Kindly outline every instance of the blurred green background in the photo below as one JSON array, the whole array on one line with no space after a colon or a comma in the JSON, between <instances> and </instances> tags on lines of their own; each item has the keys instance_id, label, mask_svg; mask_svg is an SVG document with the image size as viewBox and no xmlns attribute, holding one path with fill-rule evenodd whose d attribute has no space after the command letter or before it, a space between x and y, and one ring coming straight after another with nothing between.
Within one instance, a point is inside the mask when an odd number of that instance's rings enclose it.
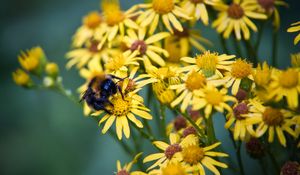
<instances>
[{"instance_id":1,"label":"blurred green background","mask_svg":"<svg viewBox=\"0 0 300 175\"><path fill-rule=\"evenodd\" d=\"M0 19L1 23L0 32L0 74L1 78L0 91L1 98L0 139L0 174L5 175L64 175L68 174L77 175L94 175L98 174L111 175L116 169L116 160L119 159L123 162L131 160L121 149L116 142L107 135L102 135L94 120L83 117L81 110L66 98L52 92L25 90L15 85L11 79L11 72L18 68L17 56L21 49L28 49L34 46L39 45L43 47L49 59L59 63L66 87L71 87L74 91L83 81L74 69L68 71L63 68L67 60L63 57L70 47L71 38L77 27L81 25L81 18L90 11L99 9L99 0L1 0L0 11ZM300 20L299 16L300 4L299 0L289 0L290 8L281 10L282 25L279 37L278 56L281 69L287 67L290 61L289 54L299 51L299 45L293 46L293 39L296 35L285 33L290 23ZM270 57L271 49L271 33L269 29L264 34L259 54L259 58L266 59ZM214 118L221 128L217 126L218 138L223 141L224 149L231 152L231 143L221 124L223 120ZM222 51L216 34L213 30L201 26L203 35L215 43L213 50ZM258 163L244 156L247 175L253 173L260 174ZM133 0L121 0L123 8L127 10L132 4L143 1Z\"/></svg>"}]
</instances>

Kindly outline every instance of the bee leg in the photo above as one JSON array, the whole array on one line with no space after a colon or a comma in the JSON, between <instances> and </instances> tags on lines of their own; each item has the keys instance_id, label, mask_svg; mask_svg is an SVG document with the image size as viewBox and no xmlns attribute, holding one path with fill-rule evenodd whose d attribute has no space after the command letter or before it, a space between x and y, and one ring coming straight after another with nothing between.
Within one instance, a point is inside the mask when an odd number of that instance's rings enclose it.
<instances>
[{"instance_id":1,"label":"bee leg","mask_svg":"<svg viewBox=\"0 0 300 175\"><path fill-rule=\"evenodd\" d=\"M130 76L124 77L126 78L121 78L117 76L110 74L108 75L115 79L118 79L120 81L125 81L123 80L129 77Z\"/></svg>"},{"instance_id":2,"label":"bee leg","mask_svg":"<svg viewBox=\"0 0 300 175\"><path fill-rule=\"evenodd\" d=\"M108 110L106 109L104 105L96 103L94 105L95 110L100 111L98 110L103 110L107 113L109 114L113 114Z\"/></svg>"},{"instance_id":3,"label":"bee leg","mask_svg":"<svg viewBox=\"0 0 300 175\"><path fill-rule=\"evenodd\" d=\"M117 87L121 95L123 100L125 101L124 95L120 86L117 85Z\"/></svg>"}]
</instances>

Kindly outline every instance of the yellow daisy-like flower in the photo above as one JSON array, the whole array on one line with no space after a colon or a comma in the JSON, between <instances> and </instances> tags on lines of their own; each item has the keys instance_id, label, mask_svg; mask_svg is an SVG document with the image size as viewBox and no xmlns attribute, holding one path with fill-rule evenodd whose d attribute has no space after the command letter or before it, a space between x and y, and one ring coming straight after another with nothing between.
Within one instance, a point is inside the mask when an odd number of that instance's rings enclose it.
<instances>
[{"instance_id":1,"label":"yellow daisy-like flower","mask_svg":"<svg viewBox=\"0 0 300 175\"><path fill-rule=\"evenodd\" d=\"M229 5L228 5L221 1L219 1L212 3L212 4L216 10L221 11L220 12L217 19L212 23L212 26L216 29L218 33L223 33L223 37L225 38L229 38L230 34L234 31L236 39L241 40L242 38L242 34L243 32L243 36L247 41L250 37L250 33L249 28L256 32L257 31L257 27L256 26L249 18L260 19L267 19L267 15L254 11L256 10L255 5L255 3L251 3L250 1L246 0L233 0L233 2Z\"/></svg>"},{"instance_id":2,"label":"yellow daisy-like flower","mask_svg":"<svg viewBox=\"0 0 300 175\"><path fill-rule=\"evenodd\" d=\"M141 7L147 9L147 10L142 13L137 19L137 22L143 27L150 26L149 30L149 34L153 34L155 31L158 25L160 17L161 18L162 18L163 23L167 29L168 30L172 33L173 33L173 27L179 31L183 31L183 28L180 22L177 18L179 17L184 19L189 20L190 18L186 12L176 4L175 0L163 0L165 1L157 0L152 0L152 3L138 5Z\"/></svg>"},{"instance_id":3,"label":"yellow daisy-like flower","mask_svg":"<svg viewBox=\"0 0 300 175\"><path fill-rule=\"evenodd\" d=\"M226 72L225 75L224 80L225 78L227 82L226 85L227 88L232 86L232 88L231 93L235 96L238 91L239 87L242 80L247 78L253 80L252 71L252 64L248 63L246 60L238 59L231 65L231 69L230 72Z\"/></svg>"},{"instance_id":4,"label":"yellow daisy-like flower","mask_svg":"<svg viewBox=\"0 0 300 175\"><path fill-rule=\"evenodd\" d=\"M250 102L253 107L251 107L249 111L251 115L256 117L260 117L258 126L256 130L256 135L257 137L261 137L263 135L267 132L268 132L268 142L273 142L274 140L274 134L276 130L276 132L278 139L281 145L286 146L286 139L284 135L283 131L287 131L286 132L294 137L296 137L296 133L291 129L291 125L295 124L294 123L292 119L293 114L287 110L279 109L267 106L262 105L261 103L255 100L251 100Z\"/></svg>"},{"instance_id":5,"label":"yellow daisy-like flower","mask_svg":"<svg viewBox=\"0 0 300 175\"><path fill-rule=\"evenodd\" d=\"M291 54L291 66L294 68L298 68L299 70L300 66L300 51L299 53Z\"/></svg>"},{"instance_id":6,"label":"yellow daisy-like flower","mask_svg":"<svg viewBox=\"0 0 300 175\"><path fill-rule=\"evenodd\" d=\"M255 130L254 132L253 125L254 125L260 122L260 116L256 116L249 113L251 107L254 107L245 101L238 103L233 106L233 111L229 113L226 117L227 121L225 124L225 128L228 129L232 127L233 125L233 135L235 140L241 139L239 140L245 141L247 135L251 135L255 137L256 135Z\"/></svg>"},{"instance_id":7,"label":"yellow daisy-like flower","mask_svg":"<svg viewBox=\"0 0 300 175\"><path fill-rule=\"evenodd\" d=\"M283 0L249 0L247 1L252 1L256 6L258 11L267 14L270 18L270 16L274 15L273 24L276 29L278 29L280 26L280 19L279 10L275 7L278 6L283 6L288 7L288 4Z\"/></svg>"},{"instance_id":8,"label":"yellow daisy-like flower","mask_svg":"<svg viewBox=\"0 0 300 175\"><path fill-rule=\"evenodd\" d=\"M269 84L271 80L272 70L272 68L265 62L262 64L258 64L257 67L252 73L255 84L259 87L267 87Z\"/></svg>"},{"instance_id":9,"label":"yellow daisy-like flower","mask_svg":"<svg viewBox=\"0 0 300 175\"><path fill-rule=\"evenodd\" d=\"M200 72L194 71L196 70L192 70L188 73L184 74L182 78L183 82L179 84L170 86L170 89L176 90L176 94L180 95L171 103L171 107L174 107L181 103L180 109L183 113L187 108L188 106L193 104L192 102L196 95L199 93L209 84L217 87L225 83L223 82L225 81L216 80L215 77L206 78L204 74Z\"/></svg>"},{"instance_id":10,"label":"yellow daisy-like flower","mask_svg":"<svg viewBox=\"0 0 300 175\"><path fill-rule=\"evenodd\" d=\"M136 57L136 55L131 54L131 51L127 51L123 53L109 59L105 65L105 69L108 73L113 74L119 77L126 77L128 73L128 67L131 66L139 66L138 60L140 60L140 58Z\"/></svg>"},{"instance_id":11,"label":"yellow daisy-like flower","mask_svg":"<svg viewBox=\"0 0 300 175\"><path fill-rule=\"evenodd\" d=\"M82 21L83 24L77 30L73 37L73 41L72 43L73 47L80 47L87 41L93 38L96 34L99 35L103 35L106 29L106 25L107 24L103 23L103 18L100 14L100 13L96 11L92 11L85 16Z\"/></svg>"},{"instance_id":12,"label":"yellow daisy-like flower","mask_svg":"<svg viewBox=\"0 0 300 175\"><path fill-rule=\"evenodd\" d=\"M213 159L212 157L228 157L228 154L212 151L212 150L217 147L222 143L218 142L213 144L205 147L200 146L195 142L193 141L194 139L192 135L188 136L181 141L186 143L182 148L182 162L184 163L192 169L195 174L199 174L204 175L206 174L204 168L205 167L212 172L217 175L221 174L220 173L218 169L216 167L226 168L228 167L226 164Z\"/></svg>"},{"instance_id":13,"label":"yellow daisy-like flower","mask_svg":"<svg viewBox=\"0 0 300 175\"><path fill-rule=\"evenodd\" d=\"M26 72L21 69L17 69L16 71L12 73L13 79L16 84L20 86L28 86L31 81L30 77Z\"/></svg>"},{"instance_id":14,"label":"yellow daisy-like flower","mask_svg":"<svg viewBox=\"0 0 300 175\"><path fill-rule=\"evenodd\" d=\"M203 90L197 91L195 96L192 101L192 109L195 110L203 109L204 107L204 113L206 118L208 118L211 114L213 110L214 109L219 112L223 113L224 109L230 112L232 111L232 108L225 102L236 102L236 100L234 97L227 95L227 89L223 88L224 89L219 90L215 87L210 85L207 85Z\"/></svg>"},{"instance_id":15,"label":"yellow daisy-like flower","mask_svg":"<svg viewBox=\"0 0 300 175\"><path fill-rule=\"evenodd\" d=\"M34 47L29 50L25 51L26 52L21 51L21 55L18 56L18 59L20 64L26 71L33 72L37 73L37 71L41 71L40 68L41 68L40 66L44 61L45 63L46 57L42 48L40 47Z\"/></svg>"},{"instance_id":16,"label":"yellow daisy-like flower","mask_svg":"<svg viewBox=\"0 0 300 175\"><path fill-rule=\"evenodd\" d=\"M291 25L291 26L292 27L288 28L287 32L291 32L289 33L294 32L299 32L300 30L300 21L292 24ZM298 34L297 35L294 40L294 45L296 45L300 40L300 33Z\"/></svg>"},{"instance_id":17,"label":"yellow daisy-like flower","mask_svg":"<svg viewBox=\"0 0 300 175\"><path fill-rule=\"evenodd\" d=\"M149 59L154 62L160 66L164 66L165 65L165 61L163 59L160 55L163 55L167 57L169 56L168 52L160 47L159 47L153 44L157 42L158 42L167 37L170 35L168 32L163 32L152 35L148 37L146 37L146 29L144 28L139 28L137 32L137 34L134 30L130 30L132 29L127 30L127 36L124 37L124 41L131 52L132 55L138 55L144 59Z\"/></svg>"},{"instance_id":18,"label":"yellow daisy-like flower","mask_svg":"<svg viewBox=\"0 0 300 175\"><path fill-rule=\"evenodd\" d=\"M92 79L97 78L104 79L105 77L105 73L101 66L99 61L97 60L92 60L94 61L90 61L87 67L88 68L84 68L80 69L80 76L84 78L87 81L76 90L79 92L79 94L83 94L86 90L88 87L88 85ZM89 115L92 111L92 110L84 100L84 102L83 111L85 116Z\"/></svg>"},{"instance_id":19,"label":"yellow daisy-like flower","mask_svg":"<svg viewBox=\"0 0 300 175\"><path fill-rule=\"evenodd\" d=\"M103 116L99 122L99 125L105 122L105 124L102 130L102 132L104 135L116 120L116 130L117 136L121 141L122 137L122 131L127 139L128 138L130 137L130 129L128 121L129 120L139 128L143 128L143 124L134 116L136 115L147 120L151 120L152 116L149 114L150 110L143 105L143 98L140 96L136 94L132 93L124 94L124 100L120 93L117 93L117 94L113 96L110 100L110 102L114 105L112 106L106 106L106 108L110 113L111 114L106 114ZM98 116L105 112L101 110L94 113L93 115Z\"/></svg>"},{"instance_id":20,"label":"yellow daisy-like flower","mask_svg":"<svg viewBox=\"0 0 300 175\"><path fill-rule=\"evenodd\" d=\"M181 107L180 108L183 113L191 103L191 100L194 98L196 89L197 90L200 90L204 88L207 84L207 80L205 76L201 73L193 70L193 71L190 72L183 77L184 82L180 84L170 86L170 89L172 89L176 90L176 94L181 94L171 103L171 107L174 107L181 103Z\"/></svg>"},{"instance_id":21,"label":"yellow daisy-like flower","mask_svg":"<svg viewBox=\"0 0 300 175\"><path fill-rule=\"evenodd\" d=\"M178 159L180 156L182 149L182 145L178 142L180 142L180 138L179 135L172 133L169 136L169 140L170 144L160 141L154 141L153 144L159 149L163 151L163 153L155 153L147 156L143 161L144 163L152 161L157 160L154 164L149 167L148 170L152 169L158 166L160 166L170 161L171 160Z\"/></svg>"},{"instance_id":22,"label":"yellow daisy-like flower","mask_svg":"<svg viewBox=\"0 0 300 175\"><path fill-rule=\"evenodd\" d=\"M193 17L194 20L199 20L199 19L206 25L208 25L209 19L208 13L206 8L206 4L210 1L208 0L185 0L181 3L181 7L187 12L189 16Z\"/></svg>"},{"instance_id":23,"label":"yellow daisy-like flower","mask_svg":"<svg viewBox=\"0 0 300 175\"><path fill-rule=\"evenodd\" d=\"M124 36L126 28L138 29L139 27L131 18L136 16L140 13L135 11L139 8L136 5L131 7L131 8L124 12L121 10L120 5L118 0L103 0L102 3L102 8L103 12L104 20L107 25L107 29L105 34L101 41L101 42L98 47L101 48L101 47L105 42L107 38L108 42L112 42L114 38L118 35L119 32L120 36Z\"/></svg>"},{"instance_id":24,"label":"yellow daisy-like flower","mask_svg":"<svg viewBox=\"0 0 300 175\"><path fill-rule=\"evenodd\" d=\"M284 97L286 97L288 105L292 108L294 109L298 107L298 94L300 91L300 75L298 70L296 69L290 68L284 71L276 72L275 71L272 77L272 81L269 86L270 90L269 95L270 98L275 98L276 102L280 100Z\"/></svg>"},{"instance_id":25,"label":"yellow daisy-like flower","mask_svg":"<svg viewBox=\"0 0 300 175\"><path fill-rule=\"evenodd\" d=\"M139 171L131 171L132 166L137 162L142 153L140 153L136 155L132 161L127 164L125 164L122 168L121 163L118 159L117 162L117 170L116 175L145 175L147 174Z\"/></svg>"},{"instance_id":26,"label":"yellow daisy-like flower","mask_svg":"<svg viewBox=\"0 0 300 175\"><path fill-rule=\"evenodd\" d=\"M100 49L97 48L99 42L94 40L95 41L91 41L87 42L83 48L77 48L68 52L65 57L69 60L66 66L69 69L75 65L79 69L83 67L94 60L96 60L101 63L108 59L117 55L120 54L120 50L111 48L103 47Z\"/></svg>"},{"instance_id":27,"label":"yellow daisy-like flower","mask_svg":"<svg viewBox=\"0 0 300 175\"><path fill-rule=\"evenodd\" d=\"M194 69L198 71L200 70L206 77L210 77L214 75L218 75L220 78L223 77L223 72L225 71L229 71L231 70L231 66L234 62L232 59L236 57L233 55L228 55L224 54L220 55L216 52L212 53L210 51L206 51L202 54L198 55L194 58L189 57L185 57L181 58L181 60L192 65L186 66L181 70L185 71L189 70Z\"/></svg>"}]
</instances>

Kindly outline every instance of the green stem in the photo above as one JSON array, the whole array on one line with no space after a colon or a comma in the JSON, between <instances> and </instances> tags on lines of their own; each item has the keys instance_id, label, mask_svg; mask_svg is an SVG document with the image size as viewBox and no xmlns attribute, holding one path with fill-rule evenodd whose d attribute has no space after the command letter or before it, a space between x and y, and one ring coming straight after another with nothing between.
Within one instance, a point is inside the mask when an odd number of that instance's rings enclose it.
<instances>
[{"instance_id":1,"label":"green stem","mask_svg":"<svg viewBox=\"0 0 300 175\"><path fill-rule=\"evenodd\" d=\"M271 151L269 150L271 149L267 149L267 153L268 153L270 160L271 158L272 163L275 167L277 173L281 172L280 171L280 167L275 157Z\"/></svg>"},{"instance_id":2,"label":"green stem","mask_svg":"<svg viewBox=\"0 0 300 175\"><path fill-rule=\"evenodd\" d=\"M115 132L111 130L108 130L109 135L118 143L119 143L122 148L123 148L125 152L131 156L134 156L134 153L130 148L123 140L119 140Z\"/></svg>"},{"instance_id":3,"label":"green stem","mask_svg":"<svg viewBox=\"0 0 300 175\"><path fill-rule=\"evenodd\" d=\"M233 40L236 52L238 57L242 57L242 54L240 46L240 43L236 38Z\"/></svg>"},{"instance_id":4,"label":"green stem","mask_svg":"<svg viewBox=\"0 0 300 175\"><path fill-rule=\"evenodd\" d=\"M166 138L167 140L166 129L166 112L165 114L166 106L162 104L160 106L160 112L161 116L160 114L161 120L160 124L161 130L161 134L165 140Z\"/></svg>"},{"instance_id":5,"label":"green stem","mask_svg":"<svg viewBox=\"0 0 300 175\"><path fill-rule=\"evenodd\" d=\"M249 59L251 60L254 66L256 66L258 62L256 50L254 49L250 41L251 40L243 40L246 46L246 47L248 54Z\"/></svg>"},{"instance_id":6,"label":"green stem","mask_svg":"<svg viewBox=\"0 0 300 175\"><path fill-rule=\"evenodd\" d=\"M272 38L273 38L272 49L272 65L275 67L277 67L277 57L278 41L278 33L274 28Z\"/></svg>"},{"instance_id":7,"label":"green stem","mask_svg":"<svg viewBox=\"0 0 300 175\"><path fill-rule=\"evenodd\" d=\"M264 175L268 175L268 173L267 173L264 161L263 162L262 158L259 159L259 164L262 170Z\"/></svg>"},{"instance_id":8,"label":"green stem","mask_svg":"<svg viewBox=\"0 0 300 175\"><path fill-rule=\"evenodd\" d=\"M137 153L141 152L141 147L140 149L141 143L138 143L138 140L140 139L136 138L136 136L134 132L132 132L132 139L134 144L135 150L135 154L139 154ZM144 170L144 164L140 161L138 161L137 164L140 170Z\"/></svg>"},{"instance_id":9,"label":"green stem","mask_svg":"<svg viewBox=\"0 0 300 175\"><path fill-rule=\"evenodd\" d=\"M197 124L190 118L192 117L190 117L185 113L179 112L181 111L177 108L175 108L175 110L177 113L182 115L185 119L189 121L190 125L191 123L192 125L197 131L199 136L203 143L206 143L206 141L202 140L205 138L205 134L204 134L203 130L201 130Z\"/></svg>"},{"instance_id":10,"label":"green stem","mask_svg":"<svg viewBox=\"0 0 300 175\"><path fill-rule=\"evenodd\" d=\"M236 153L237 158L240 171L240 173L241 175L245 175L244 170L244 169L241 156L241 141L239 141L237 146Z\"/></svg>"},{"instance_id":11,"label":"green stem","mask_svg":"<svg viewBox=\"0 0 300 175\"><path fill-rule=\"evenodd\" d=\"M236 148L237 150L237 146L232 133L230 130L228 130L230 138L233 144L235 150Z\"/></svg>"},{"instance_id":12,"label":"green stem","mask_svg":"<svg viewBox=\"0 0 300 175\"><path fill-rule=\"evenodd\" d=\"M206 125L207 126L206 129L208 138L209 144L211 144L215 143L217 139L216 138L215 132L214 130L214 126L213 122L212 115L207 119L205 119Z\"/></svg>"},{"instance_id":13,"label":"green stem","mask_svg":"<svg viewBox=\"0 0 300 175\"><path fill-rule=\"evenodd\" d=\"M255 47L254 47L257 52L258 52L258 51L260 44L264 29L265 25L265 22L260 22L258 35L255 45Z\"/></svg>"},{"instance_id":14,"label":"green stem","mask_svg":"<svg viewBox=\"0 0 300 175\"><path fill-rule=\"evenodd\" d=\"M226 45L226 40L221 36L223 35L219 34L219 39L224 53L229 54L229 53L228 49Z\"/></svg>"},{"instance_id":15,"label":"green stem","mask_svg":"<svg viewBox=\"0 0 300 175\"><path fill-rule=\"evenodd\" d=\"M131 125L134 126L136 129L141 135L143 137L151 142L155 141L155 138L151 135L142 130L142 128L138 128L135 124Z\"/></svg>"}]
</instances>

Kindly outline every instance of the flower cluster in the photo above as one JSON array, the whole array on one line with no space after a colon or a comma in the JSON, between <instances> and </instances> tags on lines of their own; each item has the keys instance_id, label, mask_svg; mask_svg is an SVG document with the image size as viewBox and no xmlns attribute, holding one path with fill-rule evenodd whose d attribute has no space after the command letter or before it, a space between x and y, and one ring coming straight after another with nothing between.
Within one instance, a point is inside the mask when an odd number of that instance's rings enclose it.
<instances>
[{"instance_id":1,"label":"flower cluster","mask_svg":"<svg viewBox=\"0 0 300 175\"><path fill-rule=\"evenodd\" d=\"M93 116L102 128L103 135L108 132L119 139L122 146L132 156L136 155L133 161L123 167L117 162L117 175L181 175L198 174L205 175L207 171L218 174L228 166L222 158L230 156L219 147L221 143L215 133L215 120L221 120L220 113L225 121L222 126L228 131L237 152L240 157L241 142L245 142L247 151L252 158L262 158L267 151L271 156L269 145L279 143L283 147L300 147L299 137L300 133L300 106L299 102L300 88L300 55L295 53L291 57L291 66L282 70L267 64L267 62L258 63L257 52L260 40L253 44L250 39L254 32L260 32L255 23L265 23L269 20L273 21L272 28L276 33L280 25L279 7L288 5L282 0L234 0L230 2L219 0L154 0L141 4L137 4L124 11L117 0L102 0L101 10L88 13L73 38L72 48L66 55L68 60L66 67L71 69L74 65L85 82L78 89L83 106L84 114ZM44 71L47 75L45 80L53 82L44 84L48 87L53 87L70 98L70 93L66 93L61 83L56 83L58 75L57 64L48 62L41 48L34 48L18 56L23 70L19 69L13 73L13 78L18 85L30 87L34 84L28 73L41 77ZM127 139L134 136L135 131L158 148L158 152L144 157L143 163L155 161L148 169L144 169L141 161L140 171L131 172L133 164L139 161L139 150L133 151L123 141L123 134ZM197 28L199 22L216 29L223 42L224 53L206 49L212 46L212 42L202 36ZM241 39L246 45L247 56L243 53L237 45L233 54L229 54L225 40L232 38L237 44ZM149 121L156 120L160 131L160 136L154 135ZM300 31L299 22L288 28L288 32ZM243 175L243 165L239 157L239 171ZM295 39L295 45L300 39L299 34ZM115 133L111 128L115 122ZM276 60L272 60L275 67ZM174 116L173 120L168 116Z\"/></svg>"}]
</instances>

